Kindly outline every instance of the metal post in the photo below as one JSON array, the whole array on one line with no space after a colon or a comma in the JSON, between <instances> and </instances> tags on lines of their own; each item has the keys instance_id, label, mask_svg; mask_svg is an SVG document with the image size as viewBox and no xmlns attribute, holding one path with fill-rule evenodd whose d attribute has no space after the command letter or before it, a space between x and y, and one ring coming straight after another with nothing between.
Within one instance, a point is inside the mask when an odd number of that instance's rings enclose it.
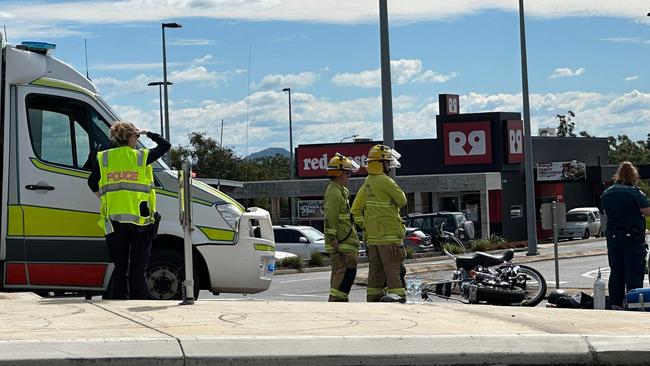
<instances>
[{"instance_id":1,"label":"metal post","mask_svg":"<svg viewBox=\"0 0 650 366\"><path fill-rule=\"evenodd\" d=\"M165 136L164 135L165 133L164 128L163 111L162 92L162 85L159 85L159 94L160 114L160 127L161 135Z\"/></svg>"},{"instance_id":2,"label":"metal post","mask_svg":"<svg viewBox=\"0 0 650 366\"><path fill-rule=\"evenodd\" d=\"M521 52L522 78L523 108L525 132L524 136L525 164L526 213L527 221L528 256L538 255L537 243L536 224L535 191L535 183L533 175L533 162L532 133L530 121L529 96L525 32L524 6L523 0L519 0L519 12L520 30Z\"/></svg>"},{"instance_id":3,"label":"metal post","mask_svg":"<svg viewBox=\"0 0 650 366\"><path fill-rule=\"evenodd\" d=\"M183 282L182 292L183 298L182 305L190 305L194 303L193 259L192 254L192 212L191 189L191 167L189 161L183 161L179 175L179 197L180 219L184 232L184 256L185 278Z\"/></svg>"},{"instance_id":4,"label":"metal post","mask_svg":"<svg viewBox=\"0 0 650 366\"><path fill-rule=\"evenodd\" d=\"M170 135L169 126L169 117L168 94L167 66L166 61L166 52L165 29L165 25L163 24L161 25L162 31L162 38L163 60L163 76L164 98L165 124L164 137L171 143ZM171 156L169 152L165 154L164 159L168 166L169 164L170 166Z\"/></svg>"},{"instance_id":5,"label":"metal post","mask_svg":"<svg viewBox=\"0 0 650 366\"><path fill-rule=\"evenodd\" d=\"M558 242L558 206L556 201L552 201L552 221L553 233L554 247L555 269L555 275L556 289L560 289L559 270L559 265Z\"/></svg>"},{"instance_id":6,"label":"metal post","mask_svg":"<svg viewBox=\"0 0 650 366\"><path fill-rule=\"evenodd\" d=\"M224 123L224 119L222 119L221 123L220 140L220 144L219 146L222 151L223 151L223 135ZM223 171L222 166L223 168L223 160L220 164L220 168L217 186L217 189L220 190L220 178Z\"/></svg>"},{"instance_id":7,"label":"metal post","mask_svg":"<svg viewBox=\"0 0 650 366\"><path fill-rule=\"evenodd\" d=\"M292 116L291 93L291 88L285 88L281 91L288 92L289 119L289 127L290 149L289 153L290 157L290 180L294 180L295 171L294 173L295 167L293 156L293 150L292 127ZM294 222L295 211L294 204L294 199L291 195L288 198L288 206L290 214L290 219L292 225Z\"/></svg>"},{"instance_id":8,"label":"metal post","mask_svg":"<svg viewBox=\"0 0 650 366\"><path fill-rule=\"evenodd\" d=\"M382 101L383 138L383 144L394 148L393 114L392 107L392 96L391 81L390 58L389 35L387 0L379 0L380 16L380 29L381 79ZM391 169L390 176L395 179L395 169Z\"/></svg>"}]
</instances>

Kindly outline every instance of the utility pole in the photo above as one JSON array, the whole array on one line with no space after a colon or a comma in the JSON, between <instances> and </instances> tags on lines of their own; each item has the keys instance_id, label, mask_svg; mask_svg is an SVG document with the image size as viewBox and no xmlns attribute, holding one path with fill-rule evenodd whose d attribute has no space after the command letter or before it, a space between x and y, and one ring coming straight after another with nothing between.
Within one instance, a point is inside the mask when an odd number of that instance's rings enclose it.
<instances>
[{"instance_id":1,"label":"utility pole","mask_svg":"<svg viewBox=\"0 0 650 366\"><path fill-rule=\"evenodd\" d=\"M524 4L523 0L519 0L519 14L520 30L521 52L522 84L524 125L525 132L524 137L525 163L525 170L526 210L527 222L528 256L538 255L537 244L536 221L535 192L535 182L533 174L533 161L532 134L530 118L529 99L529 93L527 65L524 8Z\"/></svg>"},{"instance_id":2,"label":"utility pole","mask_svg":"<svg viewBox=\"0 0 650 366\"><path fill-rule=\"evenodd\" d=\"M388 146L394 149L394 140L393 121L391 80L390 59L389 34L387 0L379 0L380 16L381 72L382 109L383 131L383 144ZM394 180L395 176L395 169L391 169L390 175Z\"/></svg>"}]
</instances>

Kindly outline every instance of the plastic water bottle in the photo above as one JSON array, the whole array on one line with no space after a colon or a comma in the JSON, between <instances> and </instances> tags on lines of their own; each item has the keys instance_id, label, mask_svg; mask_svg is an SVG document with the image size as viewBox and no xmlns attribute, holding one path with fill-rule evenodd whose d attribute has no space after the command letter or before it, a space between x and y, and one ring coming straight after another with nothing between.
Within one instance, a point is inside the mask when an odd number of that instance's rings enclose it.
<instances>
[{"instance_id":1,"label":"plastic water bottle","mask_svg":"<svg viewBox=\"0 0 650 366\"><path fill-rule=\"evenodd\" d=\"M406 303L409 304L413 304L415 301L414 290L415 284L415 280L411 277L407 277L406 280Z\"/></svg>"},{"instance_id":2,"label":"plastic water bottle","mask_svg":"<svg viewBox=\"0 0 650 366\"><path fill-rule=\"evenodd\" d=\"M594 282L593 286L594 294L594 309L605 309L606 303L606 298L605 294L606 284L604 280L602 279L601 272L600 268L599 268L597 277Z\"/></svg>"},{"instance_id":3,"label":"plastic water bottle","mask_svg":"<svg viewBox=\"0 0 650 366\"><path fill-rule=\"evenodd\" d=\"M422 297L421 293L422 289L422 283L418 276L416 274L416 277L413 290L414 294L413 293L414 300L413 298L414 303L422 303Z\"/></svg>"}]
</instances>

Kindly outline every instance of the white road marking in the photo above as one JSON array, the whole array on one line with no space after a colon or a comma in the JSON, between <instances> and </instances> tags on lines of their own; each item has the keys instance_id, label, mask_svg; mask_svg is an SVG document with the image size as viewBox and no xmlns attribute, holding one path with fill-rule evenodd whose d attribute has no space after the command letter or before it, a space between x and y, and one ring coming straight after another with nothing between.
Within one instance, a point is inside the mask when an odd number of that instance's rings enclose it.
<instances>
[{"instance_id":1,"label":"white road marking","mask_svg":"<svg viewBox=\"0 0 650 366\"><path fill-rule=\"evenodd\" d=\"M315 280L330 279L330 276L326 276L328 277L316 277L300 279L290 280L284 281L279 282L283 284L286 283L291 283L298 282Z\"/></svg>"},{"instance_id":2,"label":"white road marking","mask_svg":"<svg viewBox=\"0 0 650 366\"><path fill-rule=\"evenodd\" d=\"M320 298L328 298L328 296L326 295L319 295L301 294L279 294L279 296L292 297L301 297Z\"/></svg>"},{"instance_id":3,"label":"white road marking","mask_svg":"<svg viewBox=\"0 0 650 366\"><path fill-rule=\"evenodd\" d=\"M600 269L601 273L601 277L605 280L608 280L611 270L609 267L601 267ZM598 273L598 269L596 269L582 274L582 278L583 277L594 279L597 278Z\"/></svg>"},{"instance_id":4,"label":"white road marking","mask_svg":"<svg viewBox=\"0 0 650 366\"><path fill-rule=\"evenodd\" d=\"M610 276L611 270L609 267L605 267L600 269L601 271L601 276L603 280L608 281ZM598 273L598 269L596 269L582 274L582 277L593 279L597 278ZM644 274L644 286L650 286L650 281L649 283L647 276L646 278Z\"/></svg>"}]
</instances>

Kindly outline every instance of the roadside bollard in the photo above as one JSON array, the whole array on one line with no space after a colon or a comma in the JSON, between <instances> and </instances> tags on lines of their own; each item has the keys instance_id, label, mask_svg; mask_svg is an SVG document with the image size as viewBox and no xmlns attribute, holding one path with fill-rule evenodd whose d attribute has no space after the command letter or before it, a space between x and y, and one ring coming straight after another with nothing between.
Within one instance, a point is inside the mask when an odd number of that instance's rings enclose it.
<instances>
[{"instance_id":1,"label":"roadside bollard","mask_svg":"<svg viewBox=\"0 0 650 366\"><path fill-rule=\"evenodd\" d=\"M182 170L178 172L179 190L179 219L184 232L184 256L185 278L182 284L182 293L183 301L179 304L184 305L190 305L194 304L193 258L192 257L192 212L191 189L191 183L192 175L189 161L182 161Z\"/></svg>"}]
</instances>

